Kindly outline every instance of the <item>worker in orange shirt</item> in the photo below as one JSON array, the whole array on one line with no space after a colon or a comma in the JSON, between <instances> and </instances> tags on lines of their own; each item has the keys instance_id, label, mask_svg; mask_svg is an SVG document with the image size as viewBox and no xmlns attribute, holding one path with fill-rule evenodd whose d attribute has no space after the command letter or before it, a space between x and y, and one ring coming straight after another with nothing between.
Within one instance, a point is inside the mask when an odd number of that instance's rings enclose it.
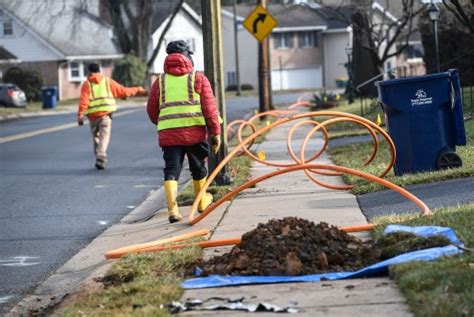
<instances>
[{"instance_id":1,"label":"worker in orange shirt","mask_svg":"<svg viewBox=\"0 0 474 317\"><path fill-rule=\"evenodd\" d=\"M105 169L107 162L107 149L110 139L112 120L111 116L113 112L117 110L117 107L115 98L124 98L137 95L141 95L146 96L148 93L143 87L124 87L112 79L106 77L100 73L100 68L98 64L93 63L88 66L89 73L86 80L82 84L77 117L78 126L84 125L84 115L87 115L89 122L93 138L93 145L96 158L95 167L100 170Z\"/></svg>"}]
</instances>

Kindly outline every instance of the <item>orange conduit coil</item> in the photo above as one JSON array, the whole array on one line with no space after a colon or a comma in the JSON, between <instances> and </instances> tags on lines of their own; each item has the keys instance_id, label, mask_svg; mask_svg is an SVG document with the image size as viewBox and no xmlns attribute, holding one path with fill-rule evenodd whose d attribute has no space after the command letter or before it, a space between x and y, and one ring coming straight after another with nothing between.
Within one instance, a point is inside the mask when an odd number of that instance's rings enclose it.
<instances>
[{"instance_id":1,"label":"orange conduit coil","mask_svg":"<svg viewBox=\"0 0 474 317\"><path fill-rule=\"evenodd\" d=\"M203 248L222 247L220 246L235 245L241 243L241 237L236 237L234 238L223 239L198 242L188 243L175 245L165 246L160 246L156 247L153 251L161 251L173 249L178 249L195 246ZM347 232L355 232L368 231L374 228L374 224L369 224L365 225L359 225L355 226L339 227L340 230Z\"/></svg>"},{"instance_id":2,"label":"orange conduit coil","mask_svg":"<svg viewBox=\"0 0 474 317\"><path fill-rule=\"evenodd\" d=\"M272 177L294 171L308 169L324 169L341 172L361 177L373 182L375 182L395 191L413 202L421 209L422 214L427 215L431 213L426 204L414 195L401 187L379 177L356 170L345 167L321 164L304 164L280 169L251 180L223 196L223 197L210 206L196 217L194 216L195 210L194 203L189 214L189 224L195 224L207 216L211 212L224 202L234 197L242 191L260 182ZM198 193L197 199L201 198Z\"/></svg>"},{"instance_id":3,"label":"orange conduit coil","mask_svg":"<svg viewBox=\"0 0 474 317\"><path fill-rule=\"evenodd\" d=\"M296 163L278 163L260 159L249 151L249 147L245 146L242 150L250 157L254 160L264 165L278 167L286 167L298 165L303 163L308 163L319 157L327 147L329 139L328 132L324 126L340 122L352 122L357 123L367 128L372 136L374 143L373 151L371 156L364 165L368 165L375 157L378 147L378 141L375 130L377 130L386 140L390 147L391 159L387 166L379 176L383 177L389 172L393 165L395 160L395 147L389 135L380 127L371 121L352 114L336 112L331 112L344 117L335 118L327 120L322 123L312 120L308 120L300 122L293 126L290 130L287 139L288 152ZM301 150L302 160L298 159L294 153L291 144L291 140L294 130L304 124L310 123L317 126L308 133L303 143ZM321 150L309 159L304 161L304 152L306 145L314 133L321 128L323 133L325 142ZM305 172L310 180L321 186L331 189L345 190L353 188L352 184L340 186L324 183L313 177L310 173L333 176L342 175L338 173L312 170ZM241 144L243 141L241 137L242 130L247 123L243 122L240 127L237 136ZM265 115L265 112L249 119L249 121L260 116ZM243 154L239 151L237 155ZM276 120L274 124L278 125ZM330 112L324 112L326 114Z\"/></svg>"},{"instance_id":4,"label":"orange conduit coil","mask_svg":"<svg viewBox=\"0 0 474 317\"><path fill-rule=\"evenodd\" d=\"M192 238L201 236L205 236L209 233L207 229L203 229L188 233L187 233L172 237L158 240L146 243L132 245L127 247L124 247L106 252L104 255L106 259L114 259L119 258L127 254L134 253L138 253L155 251L163 246L164 244L169 243L176 242Z\"/></svg>"},{"instance_id":5,"label":"orange conduit coil","mask_svg":"<svg viewBox=\"0 0 474 317\"><path fill-rule=\"evenodd\" d=\"M393 142L387 133L377 125L369 120L355 115L340 112L311 112L307 115L309 113L302 113L306 116L318 116L317 114L322 113L325 114L319 116L326 116L328 113L332 113L339 117L341 115L347 118L326 122L320 127L325 137L325 144L320 152L305 162L307 163L314 160L322 154L327 146L328 138L328 133L324 126L338 122L345 121L357 123L367 128L372 136L374 141L374 149L371 158L364 164L367 165L372 161L377 151L378 145L378 141L374 129L378 131L385 139L389 143L391 155L391 159L387 167L381 175L381 177L385 176L390 170L395 160L395 148ZM272 166L279 167L292 166L300 162L294 154L290 146L291 142L291 137L295 128L293 127L288 136L287 142L289 151L296 163L294 164L283 164L260 160L253 154L249 150L249 145L242 149L250 156L254 160L262 164ZM250 124L257 118L268 115L275 116L278 114L279 116L284 115L295 114L295 110L287 112L279 110L281 111L270 111L265 113L261 113L252 117L246 122L242 122L238 132L237 137L240 143L244 142L241 136L243 128L248 124ZM300 119L301 112L298 117L286 118L287 120L277 123L279 119L270 126L273 127L292 120ZM249 143L253 143L254 139L263 133L261 129L255 138L251 139ZM309 120L305 122L310 122L315 125L321 125L314 121ZM299 127L302 123L298 123L295 127ZM268 131L266 128L264 132ZM312 132L311 135L315 133L316 132Z\"/></svg>"},{"instance_id":6,"label":"orange conduit coil","mask_svg":"<svg viewBox=\"0 0 474 317\"><path fill-rule=\"evenodd\" d=\"M413 202L419 207L424 215L430 214L429 208L418 198L404 189L382 178L389 172L395 161L396 156L394 144L390 137L384 130L374 123L369 120L353 114L333 111L321 111L300 113L293 110L276 110L258 114L250 118L247 122L240 125L237 136L240 142L220 163L214 170L208 178L202 189L196 196L188 216L188 223L192 225L200 221L224 202L234 197L243 190L271 177L290 172L300 170L304 170L309 176L309 173L317 173L325 175L338 175L338 173L342 173L354 175L382 185L397 192ZM327 146L327 130L324 134L324 127L328 125L344 121L357 123L367 128L374 139L374 153L378 147L378 141L376 136L376 132L380 133L384 138L389 146L391 158L386 167L380 175L376 176L356 170L345 167L321 164L310 164L309 162L317 158L323 151L319 152L306 161L304 155L304 149L311 136L319 130L322 130L326 139L323 149ZM292 121L315 117L333 117L321 123L320 122L310 123L316 126L307 135L303 143L301 151L301 157L299 160L293 153L292 157L296 163L286 164L280 164L273 162L260 160L248 150L247 145L254 141L258 136L262 135L273 128ZM253 159L258 162L265 165L279 167L283 169L271 172L255 179L251 180L235 189L231 192L226 194L196 217L198 203L212 182L225 165L238 153L242 150ZM241 135L242 131L246 124L256 119L268 115L276 117L276 121L264 127L242 140ZM345 186L336 186L323 183L311 176L311 180L316 183L329 188L340 189L346 189L351 187ZM291 153L291 133L289 133L288 140L289 152ZM375 155L373 152L366 164L370 163ZM306 120L304 124L309 124Z\"/></svg>"},{"instance_id":7,"label":"orange conduit coil","mask_svg":"<svg viewBox=\"0 0 474 317\"><path fill-rule=\"evenodd\" d=\"M311 105L311 103L307 101L296 101L298 102L294 103L287 108L289 109L293 109L301 106L306 107L312 106Z\"/></svg>"}]
</instances>

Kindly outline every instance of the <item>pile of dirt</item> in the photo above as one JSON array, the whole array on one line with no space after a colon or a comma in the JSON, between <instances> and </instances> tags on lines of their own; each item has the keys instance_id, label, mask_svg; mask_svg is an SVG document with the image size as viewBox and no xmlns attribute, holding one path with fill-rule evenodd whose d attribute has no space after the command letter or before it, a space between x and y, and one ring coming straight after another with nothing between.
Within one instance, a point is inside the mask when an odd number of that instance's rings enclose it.
<instances>
[{"instance_id":1,"label":"pile of dirt","mask_svg":"<svg viewBox=\"0 0 474 317\"><path fill-rule=\"evenodd\" d=\"M241 244L237 245L228 253L211 259L202 265L205 274L238 275L300 275L327 272L354 271L369 264L374 263L378 260L379 253L374 251L371 244L366 243L338 229L323 222L316 224L307 220L294 217L289 217L279 220L274 219L265 224L259 224L257 228L243 235Z\"/></svg>"},{"instance_id":2,"label":"pile of dirt","mask_svg":"<svg viewBox=\"0 0 474 317\"><path fill-rule=\"evenodd\" d=\"M413 234L400 232L388 234L377 241L363 241L324 222L317 224L307 220L294 217L288 217L283 219L274 219L265 224L259 224L257 228L243 235L241 243L233 247L230 252L213 258L206 262L202 261L196 265L203 269L203 275L302 275L331 272L356 271L364 267L388 258L407 252L450 244L449 240L439 236L428 238L419 237Z\"/></svg>"},{"instance_id":3,"label":"pile of dirt","mask_svg":"<svg viewBox=\"0 0 474 317\"><path fill-rule=\"evenodd\" d=\"M449 239L444 236L421 237L409 232L394 232L383 236L376 241L374 248L379 249L380 255L380 259L383 260L391 258L404 253L425 249L436 247L440 247L448 245L451 243Z\"/></svg>"}]
</instances>

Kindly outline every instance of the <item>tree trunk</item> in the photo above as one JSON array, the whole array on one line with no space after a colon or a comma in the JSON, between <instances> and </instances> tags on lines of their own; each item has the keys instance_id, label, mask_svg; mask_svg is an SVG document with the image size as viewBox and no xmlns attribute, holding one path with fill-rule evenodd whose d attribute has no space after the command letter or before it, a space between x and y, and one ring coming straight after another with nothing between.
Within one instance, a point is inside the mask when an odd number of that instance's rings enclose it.
<instances>
[{"instance_id":1,"label":"tree trunk","mask_svg":"<svg viewBox=\"0 0 474 317\"><path fill-rule=\"evenodd\" d=\"M352 69L354 78L353 77L354 88L379 74L379 70L377 64L378 56L374 56L374 52L370 51L366 48L371 46L371 36L369 19L368 14L371 10L372 0L357 0L351 2L353 13L352 17L353 31L352 51L353 57ZM373 82L361 87L358 92L364 96L368 96L373 97L377 96L377 91Z\"/></svg>"}]
</instances>

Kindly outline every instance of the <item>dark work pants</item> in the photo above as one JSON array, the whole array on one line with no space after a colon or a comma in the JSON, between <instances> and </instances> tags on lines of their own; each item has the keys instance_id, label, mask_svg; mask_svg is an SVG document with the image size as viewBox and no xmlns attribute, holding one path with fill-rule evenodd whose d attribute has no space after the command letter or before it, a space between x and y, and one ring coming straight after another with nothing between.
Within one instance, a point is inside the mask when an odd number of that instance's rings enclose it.
<instances>
[{"instance_id":1,"label":"dark work pants","mask_svg":"<svg viewBox=\"0 0 474 317\"><path fill-rule=\"evenodd\" d=\"M163 156L165 163L165 167L164 172L165 176L165 180L178 180L182 169L185 153L188 158L190 169L194 180L200 180L207 176L206 161L204 160L208 157L209 145L207 142L201 142L197 144L189 146L177 146L163 147Z\"/></svg>"}]
</instances>

